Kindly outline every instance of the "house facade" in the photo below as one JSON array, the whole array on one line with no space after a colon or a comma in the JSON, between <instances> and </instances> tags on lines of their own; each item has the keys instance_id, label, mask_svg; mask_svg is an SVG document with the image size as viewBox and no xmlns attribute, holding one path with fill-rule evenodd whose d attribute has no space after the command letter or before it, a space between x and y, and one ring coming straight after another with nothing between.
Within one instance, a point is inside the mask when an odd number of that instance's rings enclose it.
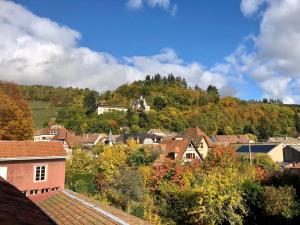
<instances>
[{"instance_id":1,"label":"house facade","mask_svg":"<svg viewBox=\"0 0 300 225\"><path fill-rule=\"evenodd\" d=\"M34 132L34 141L51 141L55 135L59 134L59 133L61 130L61 128L43 128L45 129L37 130Z\"/></svg>"},{"instance_id":2,"label":"house facade","mask_svg":"<svg viewBox=\"0 0 300 225\"><path fill-rule=\"evenodd\" d=\"M127 143L125 142L130 139L134 139L136 141L140 144L149 145L153 144L157 144L163 139L161 138L163 137L152 134L140 133L131 133L127 134L122 134L121 137L123 143Z\"/></svg>"},{"instance_id":3,"label":"house facade","mask_svg":"<svg viewBox=\"0 0 300 225\"><path fill-rule=\"evenodd\" d=\"M245 155L250 156L250 150L253 157L254 155L254 158L256 154L265 154L270 156L274 162L281 163L285 162L284 161L283 147L284 147L283 143L263 143L259 144L254 144L242 145L237 148L237 153L241 155Z\"/></svg>"},{"instance_id":4,"label":"house facade","mask_svg":"<svg viewBox=\"0 0 300 225\"><path fill-rule=\"evenodd\" d=\"M96 110L97 114L100 115L104 113L116 111L118 111L126 113L129 110L126 107L122 106L113 105L103 104L99 104Z\"/></svg>"},{"instance_id":5,"label":"house facade","mask_svg":"<svg viewBox=\"0 0 300 225\"><path fill-rule=\"evenodd\" d=\"M135 101L134 101L132 106L133 110L138 111L142 111L146 112L150 111L151 107L150 109L150 105L148 105L144 97L143 96L139 96L141 97Z\"/></svg>"},{"instance_id":6,"label":"house facade","mask_svg":"<svg viewBox=\"0 0 300 225\"><path fill-rule=\"evenodd\" d=\"M195 128L189 128L184 131L182 135L182 139L186 139L193 142L199 152L204 159L213 146L213 143L209 137L202 131L197 127Z\"/></svg>"},{"instance_id":7,"label":"house facade","mask_svg":"<svg viewBox=\"0 0 300 225\"><path fill-rule=\"evenodd\" d=\"M285 146L283 151L284 157L284 162L299 163L300 161L300 145L287 145L289 146Z\"/></svg>"},{"instance_id":8,"label":"house facade","mask_svg":"<svg viewBox=\"0 0 300 225\"><path fill-rule=\"evenodd\" d=\"M171 160L174 161L191 162L189 161L197 160L202 161L203 159L202 155L201 155L192 141L184 139L180 140L163 140L159 145L162 152L159 161Z\"/></svg>"},{"instance_id":9,"label":"house facade","mask_svg":"<svg viewBox=\"0 0 300 225\"><path fill-rule=\"evenodd\" d=\"M62 143L58 142L44 142L22 141L0 141L0 176L16 187L33 201L39 201L60 190L64 188L65 172L65 162L67 155Z\"/></svg>"}]
</instances>

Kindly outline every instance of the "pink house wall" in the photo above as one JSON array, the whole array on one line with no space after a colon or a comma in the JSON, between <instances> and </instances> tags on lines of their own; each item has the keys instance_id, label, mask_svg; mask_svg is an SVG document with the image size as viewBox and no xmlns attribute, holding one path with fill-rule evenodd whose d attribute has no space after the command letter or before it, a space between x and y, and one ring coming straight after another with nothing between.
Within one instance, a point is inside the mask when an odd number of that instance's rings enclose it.
<instances>
[{"instance_id":1,"label":"pink house wall","mask_svg":"<svg viewBox=\"0 0 300 225\"><path fill-rule=\"evenodd\" d=\"M27 191L27 196L34 201L42 200L56 191L52 191L51 189L58 187L59 190L64 188L65 176L65 159L52 159L50 160L44 160L24 161L14 161L0 162L0 166L4 166L7 167L7 181L16 187L21 191ZM34 171L35 165L47 165L46 176L46 181L37 181L39 182L34 181ZM30 195L30 190L38 190L38 195ZM41 193L41 189L49 188L49 193Z\"/></svg>"}]
</instances>

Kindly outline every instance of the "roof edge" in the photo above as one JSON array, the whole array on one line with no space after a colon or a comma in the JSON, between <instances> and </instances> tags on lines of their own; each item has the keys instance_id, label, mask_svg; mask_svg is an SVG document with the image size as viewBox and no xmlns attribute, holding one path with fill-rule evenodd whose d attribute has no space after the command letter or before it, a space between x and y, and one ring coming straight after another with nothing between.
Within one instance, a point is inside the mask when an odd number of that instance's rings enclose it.
<instances>
[{"instance_id":1,"label":"roof edge","mask_svg":"<svg viewBox=\"0 0 300 225\"><path fill-rule=\"evenodd\" d=\"M67 156L49 156L45 157L25 157L9 158L0 158L0 161L17 161L28 160L43 159L67 159Z\"/></svg>"}]
</instances>

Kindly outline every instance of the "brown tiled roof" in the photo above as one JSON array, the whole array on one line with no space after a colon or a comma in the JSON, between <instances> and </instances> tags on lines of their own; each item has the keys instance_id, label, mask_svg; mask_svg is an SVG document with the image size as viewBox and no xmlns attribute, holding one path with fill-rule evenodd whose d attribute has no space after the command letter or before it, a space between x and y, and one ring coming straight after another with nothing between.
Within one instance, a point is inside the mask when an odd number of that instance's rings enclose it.
<instances>
[{"instance_id":1,"label":"brown tiled roof","mask_svg":"<svg viewBox=\"0 0 300 225\"><path fill-rule=\"evenodd\" d=\"M0 225L18 225L22 224L31 225L54 225L57 224L36 205L15 187L7 182L0 176Z\"/></svg>"},{"instance_id":2,"label":"brown tiled roof","mask_svg":"<svg viewBox=\"0 0 300 225\"><path fill-rule=\"evenodd\" d=\"M247 144L249 141L249 139L247 135L216 135L216 140L217 142L221 142L231 144Z\"/></svg>"},{"instance_id":3,"label":"brown tiled roof","mask_svg":"<svg viewBox=\"0 0 300 225\"><path fill-rule=\"evenodd\" d=\"M293 144L295 145L300 144L300 140L297 139L292 137L271 137L266 141L269 142L281 142L288 145L293 145Z\"/></svg>"},{"instance_id":4,"label":"brown tiled roof","mask_svg":"<svg viewBox=\"0 0 300 225\"><path fill-rule=\"evenodd\" d=\"M17 158L22 158L55 157L64 157L66 156L66 152L61 142L44 142L24 141L0 141L0 159Z\"/></svg>"},{"instance_id":5,"label":"brown tiled roof","mask_svg":"<svg viewBox=\"0 0 300 225\"><path fill-rule=\"evenodd\" d=\"M101 134L99 133L93 133L91 134L83 134L81 137L81 142L84 143L93 143L98 139Z\"/></svg>"},{"instance_id":6,"label":"brown tiled roof","mask_svg":"<svg viewBox=\"0 0 300 225\"><path fill-rule=\"evenodd\" d=\"M50 133L52 132L50 131L54 131L58 133L60 132L60 128L44 128L40 130L40 134L47 135L54 135Z\"/></svg>"},{"instance_id":7,"label":"brown tiled roof","mask_svg":"<svg viewBox=\"0 0 300 225\"><path fill-rule=\"evenodd\" d=\"M72 133L70 132L66 129L63 127L59 129L58 133L54 136L52 140L66 140L68 133Z\"/></svg>"},{"instance_id":8,"label":"brown tiled roof","mask_svg":"<svg viewBox=\"0 0 300 225\"><path fill-rule=\"evenodd\" d=\"M51 196L45 200L38 203L38 204L56 223L60 225L79 224L103 224L108 225L121 224L122 221L127 224L138 225L145 225L150 223L138 218L128 214L120 210L107 205L102 204L92 199L77 193L72 192L68 190L65 190Z\"/></svg>"},{"instance_id":9,"label":"brown tiled roof","mask_svg":"<svg viewBox=\"0 0 300 225\"><path fill-rule=\"evenodd\" d=\"M183 138L191 140L193 140L194 143L198 148L201 141L203 137L210 148L211 147L213 146L213 143L209 137L202 131L197 127L195 128L189 128L185 130L183 134Z\"/></svg>"},{"instance_id":10,"label":"brown tiled roof","mask_svg":"<svg viewBox=\"0 0 300 225\"><path fill-rule=\"evenodd\" d=\"M181 160L183 155L187 148L190 142L189 140L185 139L181 140L164 140L160 142L161 149L163 152L164 156L167 156L170 152L174 152L178 154L178 155L176 158L179 160Z\"/></svg>"}]
</instances>

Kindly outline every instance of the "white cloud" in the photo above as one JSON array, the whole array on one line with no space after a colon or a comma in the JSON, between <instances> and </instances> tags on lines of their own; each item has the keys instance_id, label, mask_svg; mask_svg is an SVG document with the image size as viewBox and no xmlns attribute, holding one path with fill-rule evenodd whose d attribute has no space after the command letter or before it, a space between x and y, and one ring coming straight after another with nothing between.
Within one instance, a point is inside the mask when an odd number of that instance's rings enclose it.
<instances>
[{"instance_id":1,"label":"white cloud","mask_svg":"<svg viewBox=\"0 0 300 225\"><path fill-rule=\"evenodd\" d=\"M230 65L235 67L237 71L250 75L258 84L262 89L264 96L271 98L279 98L283 100L287 103L300 103L300 75L300 0L241 0L241 11L247 16L251 15L259 11L261 12L261 21L259 34L250 40L254 46L250 47L243 43L239 49L226 59ZM264 2L266 7L262 8Z\"/></svg>"},{"instance_id":2,"label":"white cloud","mask_svg":"<svg viewBox=\"0 0 300 225\"><path fill-rule=\"evenodd\" d=\"M219 71L214 71L206 68L198 63L187 63L177 55L173 49L163 49L162 52L152 56L138 56L126 57L119 59L105 52L95 52L88 48L78 46L78 42L81 37L80 33L72 29L60 25L48 19L39 17L35 15L28 10L17 4L11 2L0 0L0 80L8 80L24 84L36 84L87 87L100 91L115 88L121 84L139 79L143 79L146 74L153 75L157 73L164 75L171 73L185 77L191 86L197 84L201 87L205 88L210 84L215 85L223 90L228 90L229 77L225 76Z\"/></svg>"},{"instance_id":3,"label":"white cloud","mask_svg":"<svg viewBox=\"0 0 300 225\"><path fill-rule=\"evenodd\" d=\"M250 16L259 10L259 8L268 0L242 0L240 5L242 13L246 16Z\"/></svg>"},{"instance_id":4,"label":"white cloud","mask_svg":"<svg viewBox=\"0 0 300 225\"><path fill-rule=\"evenodd\" d=\"M138 9L142 7L143 5L143 0L128 0L127 4L127 8L128 7L132 9Z\"/></svg>"},{"instance_id":5,"label":"white cloud","mask_svg":"<svg viewBox=\"0 0 300 225\"><path fill-rule=\"evenodd\" d=\"M144 4L147 4L149 7L154 8L161 8L169 12L170 12L171 15L175 16L178 10L178 8L177 3L173 4L169 1L171 0L128 0L127 3L127 7L131 9L136 10L142 8Z\"/></svg>"}]
</instances>

